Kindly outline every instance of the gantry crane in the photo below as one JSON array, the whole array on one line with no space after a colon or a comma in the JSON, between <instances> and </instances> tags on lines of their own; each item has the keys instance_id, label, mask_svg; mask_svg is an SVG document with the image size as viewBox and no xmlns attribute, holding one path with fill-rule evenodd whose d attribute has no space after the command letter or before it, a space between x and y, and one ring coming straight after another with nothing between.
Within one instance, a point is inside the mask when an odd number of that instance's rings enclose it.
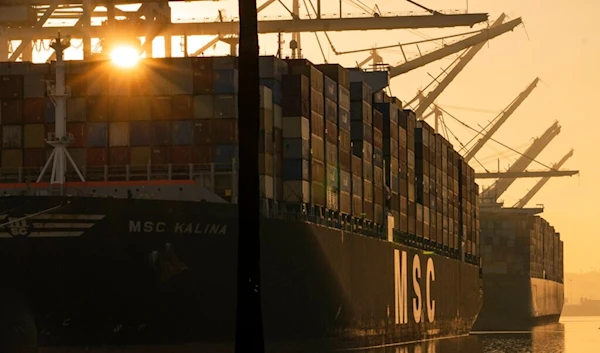
<instances>
[{"instance_id":1,"label":"gantry crane","mask_svg":"<svg viewBox=\"0 0 600 353\"><path fill-rule=\"evenodd\" d=\"M421 119L424 113L430 106L459 74L475 56L484 46L487 41L485 41L471 47L461 56L456 64L437 85L435 89L431 90L426 96L423 96L420 91L418 96L419 101L418 105L414 111L416 115L417 119ZM506 16L503 12L489 28L495 28L501 25ZM439 109L436 109L433 114L439 115ZM406 104L410 105L415 99ZM437 118L436 120L436 126L437 124Z\"/></svg>"},{"instance_id":2,"label":"gantry crane","mask_svg":"<svg viewBox=\"0 0 600 353\"><path fill-rule=\"evenodd\" d=\"M492 27L477 32L479 33L445 46L412 59L408 59L404 52L404 47L410 45L417 45L421 43L447 39L453 37L462 36L468 33L417 41L418 42L405 43L374 48L345 51L341 52L334 50L337 55L348 54L369 51L371 55L357 65L360 67L373 59L373 67L379 67L383 64L381 56L376 51L380 49L401 48L405 61L398 65L386 68L390 73L390 78L396 77L461 51L486 42L489 40L511 31L523 22L520 17L516 19L502 24L496 21Z\"/></svg>"},{"instance_id":3,"label":"gantry crane","mask_svg":"<svg viewBox=\"0 0 600 353\"><path fill-rule=\"evenodd\" d=\"M553 176L545 176L539 180L533 188L529 190L529 192L512 207L514 208L524 208L527 204L541 189L550 179ZM574 153L574 151L572 148L560 161L552 165L553 169L557 170L564 165L568 159L572 157Z\"/></svg>"},{"instance_id":4,"label":"gantry crane","mask_svg":"<svg viewBox=\"0 0 600 353\"><path fill-rule=\"evenodd\" d=\"M91 55L91 38L112 38L117 32L120 36L124 33L133 38L146 37L144 47L148 53L153 39L160 36L164 37L166 56L171 56L171 36L185 37L195 35L213 35L218 36L235 35L239 34L239 21L233 20L211 22L171 23L171 10L167 0L138 0L133 2L143 4L138 11L127 11L116 9L115 5L131 3L132 0L44 0L10 1L0 0L0 62L8 55L8 40L18 40L22 41L9 60L15 60L21 53L24 60L31 60L31 41L49 39L54 37L57 31L68 34L73 38L83 38L84 59ZM283 2L279 1L292 15L290 19L284 19L261 21L258 27L260 33L291 33L328 31L439 28L463 26L471 26L488 20L488 14L433 14L414 16L371 16L344 18L340 14L339 18L321 18L321 5L319 0L316 6L316 18L308 19L300 19L297 6L291 11ZM63 20L70 17L78 20L74 26L44 26L49 19L57 18ZM100 15L107 18L103 25L92 25L91 19ZM101 4L108 9L103 13L94 10ZM61 17L52 17L53 12L63 10ZM126 21L114 20L117 15L127 17ZM274 1L269 0L259 8L263 9ZM71 9L80 7L82 12L75 12ZM32 5L36 6L32 16Z\"/></svg>"},{"instance_id":5,"label":"gantry crane","mask_svg":"<svg viewBox=\"0 0 600 353\"><path fill-rule=\"evenodd\" d=\"M535 78L533 82L514 100L510 103L508 107L503 110L492 126L463 157L466 162L469 162L484 145L490 140L493 135L508 119L516 110L527 98L535 88L539 82L539 78Z\"/></svg>"},{"instance_id":6,"label":"gantry crane","mask_svg":"<svg viewBox=\"0 0 600 353\"><path fill-rule=\"evenodd\" d=\"M509 176L500 178L489 187L482 192L481 197L481 201L488 203L495 203L498 199L512 184L515 180L523 174L526 174L525 170L542 151L560 132L561 127L556 121L552 126L545 131L543 135L535 139L531 145L509 169L506 173Z\"/></svg>"}]
</instances>

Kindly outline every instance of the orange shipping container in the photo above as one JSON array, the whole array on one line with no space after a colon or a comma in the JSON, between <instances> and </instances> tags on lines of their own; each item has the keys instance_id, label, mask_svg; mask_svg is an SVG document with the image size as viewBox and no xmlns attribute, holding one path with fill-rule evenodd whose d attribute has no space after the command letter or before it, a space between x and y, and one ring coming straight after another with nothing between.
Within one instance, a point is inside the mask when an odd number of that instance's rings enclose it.
<instances>
[{"instance_id":1,"label":"orange shipping container","mask_svg":"<svg viewBox=\"0 0 600 353\"><path fill-rule=\"evenodd\" d=\"M151 151L150 147L131 147L130 152L130 164L135 167L140 167L148 165L151 161Z\"/></svg>"},{"instance_id":2,"label":"orange shipping container","mask_svg":"<svg viewBox=\"0 0 600 353\"><path fill-rule=\"evenodd\" d=\"M117 122L128 121L130 120L130 116L129 112L130 108L130 102L128 97L109 97L108 116L108 120Z\"/></svg>"},{"instance_id":3,"label":"orange shipping container","mask_svg":"<svg viewBox=\"0 0 600 353\"><path fill-rule=\"evenodd\" d=\"M24 148L43 148L46 146L45 137L46 133L44 124L28 124L24 126Z\"/></svg>"},{"instance_id":4,"label":"orange shipping container","mask_svg":"<svg viewBox=\"0 0 600 353\"><path fill-rule=\"evenodd\" d=\"M86 127L85 123L67 123L67 132L73 134L74 140L70 146L75 148L86 147Z\"/></svg>"},{"instance_id":5,"label":"orange shipping container","mask_svg":"<svg viewBox=\"0 0 600 353\"><path fill-rule=\"evenodd\" d=\"M151 109L151 119L155 121L158 120L171 120L172 116L171 105L171 97L167 97L163 96L164 97L156 97L152 98L150 103Z\"/></svg>"},{"instance_id":6,"label":"orange shipping container","mask_svg":"<svg viewBox=\"0 0 600 353\"><path fill-rule=\"evenodd\" d=\"M151 120L151 109L150 102L151 98L145 97L130 97L130 119L133 121L147 121Z\"/></svg>"},{"instance_id":7,"label":"orange shipping container","mask_svg":"<svg viewBox=\"0 0 600 353\"><path fill-rule=\"evenodd\" d=\"M129 164L129 147L110 147L108 155L108 159L109 165L118 166L123 166Z\"/></svg>"},{"instance_id":8,"label":"orange shipping container","mask_svg":"<svg viewBox=\"0 0 600 353\"><path fill-rule=\"evenodd\" d=\"M87 148L87 165L90 166L102 166L108 164L107 152L106 148L99 147L95 147L93 148Z\"/></svg>"},{"instance_id":9,"label":"orange shipping container","mask_svg":"<svg viewBox=\"0 0 600 353\"><path fill-rule=\"evenodd\" d=\"M2 168L14 171L15 170L23 166L23 154L21 149L2 149Z\"/></svg>"},{"instance_id":10,"label":"orange shipping container","mask_svg":"<svg viewBox=\"0 0 600 353\"><path fill-rule=\"evenodd\" d=\"M46 161L46 153L45 148L30 148L24 150L23 166L26 168L31 168L35 169L42 168Z\"/></svg>"}]
</instances>

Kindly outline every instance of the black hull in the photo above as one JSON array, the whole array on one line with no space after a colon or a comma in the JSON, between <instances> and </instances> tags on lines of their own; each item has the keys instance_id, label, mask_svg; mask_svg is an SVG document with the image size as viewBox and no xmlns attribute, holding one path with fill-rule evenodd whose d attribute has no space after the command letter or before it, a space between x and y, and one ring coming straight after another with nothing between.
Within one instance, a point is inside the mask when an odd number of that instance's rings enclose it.
<instances>
[{"instance_id":1,"label":"black hull","mask_svg":"<svg viewBox=\"0 0 600 353\"><path fill-rule=\"evenodd\" d=\"M475 331L510 330L528 330L536 326L559 322L564 302L564 285L558 282L526 276L484 274L484 303L473 329Z\"/></svg>"},{"instance_id":2,"label":"black hull","mask_svg":"<svg viewBox=\"0 0 600 353\"><path fill-rule=\"evenodd\" d=\"M0 203L5 222L63 205L53 210L1 228L0 265L0 295L3 299L1 341L44 347L117 346L141 347L149 345L177 346L183 351L206 343L230 352L235 331L237 239L236 206L228 204L91 198L27 197L4 197ZM482 305L481 280L477 266L387 241L301 221L263 218L261 234L263 317L267 347L271 351L330 349L348 347L364 347L463 335L470 331ZM406 262L406 322L397 316L397 305L396 276L401 290L403 258ZM418 324L413 313L415 291L421 294L422 313ZM413 261L420 268L420 278L413 279ZM421 286L415 290L413 280ZM399 261L395 266L395 253Z\"/></svg>"}]
</instances>

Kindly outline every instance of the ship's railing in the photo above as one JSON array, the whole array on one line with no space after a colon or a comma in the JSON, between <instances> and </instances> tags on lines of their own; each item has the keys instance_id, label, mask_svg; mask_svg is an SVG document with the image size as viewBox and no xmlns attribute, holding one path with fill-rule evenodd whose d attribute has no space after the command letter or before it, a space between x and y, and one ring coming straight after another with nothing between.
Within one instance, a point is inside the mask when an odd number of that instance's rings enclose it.
<instances>
[{"instance_id":1,"label":"ship's railing","mask_svg":"<svg viewBox=\"0 0 600 353\"><path fill-rule=\"evenodd\" d=\"M118 181L169 180L194 180L228 202L232 202L236 196L236 163L215 163L191 164L171 164L121 165L87 166L78 167L87 181L103 182ZM312 205L265 200L267 206L265 208L268 216L274 218L303 221L331 228L348 231L383 240L387 240L387 232L385 226L360 218ZM424 238L409 234L394 229L394 242L415 248L433 252L448 257L460 259L461 255L459 250L441 246ZM41 167L30 168L0 168L0 183L32 183L36 181L41 171ZM479 265L479 257L464 253L464 261L475 265ZM79 181L77 174L71 170L67 170L66 181ZM50 182L50 172L46 172L41 182Z\"/></svg>"}]
</instances>

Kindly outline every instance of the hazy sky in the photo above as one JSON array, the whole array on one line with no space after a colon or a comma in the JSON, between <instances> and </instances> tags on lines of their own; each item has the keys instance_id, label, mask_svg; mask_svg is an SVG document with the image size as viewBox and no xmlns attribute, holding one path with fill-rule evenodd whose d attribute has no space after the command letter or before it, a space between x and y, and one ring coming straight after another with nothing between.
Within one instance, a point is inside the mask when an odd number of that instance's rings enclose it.
<instances>
[{"instance_id":1,"label":"hazy sky","mask_svg":"<svg viewBox=\"0 0 600 353\"><path fill-rule=\"evenodd\" d=\"M600 217L596 218L596 200L600 200L600 189L595 182L600 176L600 167L593 162L597 153L596 124L588 123L593 117L600 72L596 65L600 62L600 42L597 18L600 2L589 0L472 0L468 2L469 12L488 12L492 22L504 11L511 19L522 17L525 25L490 41L436 102L456 118L473 127L486 125L538 76L543 81L493 138L522 152L526 149L532 138L540 135L557 119L563 130L540 155L537 160L547 165L557 162L573 147L576 152L563 168L580 170L580 176L551 179L530 204L543 204L547 210L542 215L556 227L565 243L565 271L578 272L600 267L600 257L594 254L600 247L600 240L595 238L595 232L600 226ZM466 28L407 31L331 32L330 37L337 51L361 49L419 40L424 36L433 37L471 31ZM411 100L418 89L427 86L432 79L429 74L436 76L455 59L455 55L394 79L391 85L392 93L405 101ZM225 15L237 15L237 1L225 1L190 4L172 4L174 18L216 18L218 9L226 9ZM519 156L492 141L478 153L477 157L488 170L496 170L499 158L501 168L505 169ZM362 0L358 1L373 9L376 3L382 12L422 11L408 2L397 0ZM318 34L327 60L351 66L367 57L369 53L335 56L324 35ZM536 183L536 179L521 179L501 197L510 207ZM323 63L323 58L314 34L309 33L302 36L304 56L316 63ZM421 4L437 10L466 10L467 0L419 0ZM465 143L473 136L472 132L446 115L447 127ZM276 35L261 36L261 54L272 55L276 53ZM403 61L400 49L380 51L386 63L393 64ZM275 3L260 14L268 17L287 16L284 7ZM189 42L191 53L211 38L199 37ZM328 0L322 13L335 13L339 7L336 1ZM207 51L206 55L228 53L227 44L218 44L215 51ZM344 13L356 13L363 11L344 0ZM412 57L418 54L417 47L404 48ZM431 50L440 44L420 45L422 51ZM543 170L541 165L532 163L529 170ZM474 160L472 166L478 171L484 171ZM291 0L284 0L284 4L291 7ZM174 41L174 47L179 51L179 44ZM284 37L289 44L290 34ZM451 143L459 144L451 137Z\"/></svg>"}]
</instances>

